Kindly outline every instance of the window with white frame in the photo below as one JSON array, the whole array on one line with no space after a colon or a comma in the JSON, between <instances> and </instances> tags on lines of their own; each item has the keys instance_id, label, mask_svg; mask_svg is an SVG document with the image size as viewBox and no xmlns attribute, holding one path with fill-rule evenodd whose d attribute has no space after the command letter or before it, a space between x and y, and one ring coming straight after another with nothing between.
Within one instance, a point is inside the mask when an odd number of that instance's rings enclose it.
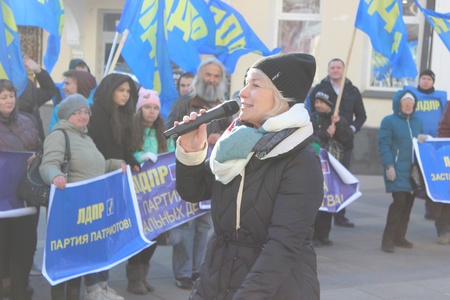
<instances>
[{"instance_id":1,"label":"window with white frame","mask_svg":"<svg viewBox=\"0 0 450 300\"><path fill-rule=\"evenodd\" d=\"M406 85L415 85L415 78L392 78L391 65L388 59L373 49L371 48L370 74L367 75L368 80L367 85L371 90L391 90L392 88L399 89ZM418 70L420 67L420 57L422 41L421 37L423 32L424 20L414 0L402 0L403 10L403 19L407 28L408 38L408 46L409 46ZM419 1L424 8L426 5L425 1Z\"/></svg>"},{"instance_id":2,"label":"window with white frame","mask_svg":"<svg viewBox=\"0 0 450 300\"><path fill-rule=\"evenodd\" d=\"M277 45L283 47L283 52L287 53L292 52L302 52L314 55L316 52L317 46L320 39L321 31L321 19L320 14L321 4L321 0L283 0L277 1L278 23L278 40Z\"/></svg>"},{"instance_id":3,"label":"window with white frame","mask_svg":"<svg viewBox=\"0 0 450 300\"><path fill-rule=\"evenodd\" d=\"M283 48L283 52L287 53L297 51L317 55L317 49L321 36L321 12L322 0L276 0L277 22L277 45ZM398 89L406 85L415 85L415 78L394 78L391 74L391 66L387 58L378 53L369 46L367 64L367 81L365 86L372 90L384 90L389 91L394 88ZM424 28L424 19L416 5L414 0L402 0L403 10L403 18L407 28L408 34L408 45L409 45L418 69L420 69L420 58L422 50L422 36ZM418 0L423 7L426 7L426 0Z\"/></svg>"}]
</instances>

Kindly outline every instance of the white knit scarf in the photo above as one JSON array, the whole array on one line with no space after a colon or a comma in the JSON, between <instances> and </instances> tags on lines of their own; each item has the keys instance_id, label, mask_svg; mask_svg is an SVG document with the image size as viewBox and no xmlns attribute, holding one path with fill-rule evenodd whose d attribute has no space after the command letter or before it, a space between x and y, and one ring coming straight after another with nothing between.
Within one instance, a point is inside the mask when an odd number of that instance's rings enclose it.
<instances>
[{"instance_id":1,"label":"white knit scarf","mask_svg":"<svg viewBox=\"0 0 450 300\"><path fill-rule=\"evenodd\" d=\"M263 134L274 132L279 132L285 129L294 128L298 128L295 132L274 146L264 157L258 157L264 159L276 156L289 151L308 137L312 135L313 129L308 113L303 104L296 104L286 112L277 116L270 118L257 130L242 130L236 127L226 131L218 141L211 154L210 159L210 166L216 179L224 184L226 184L233 180L237 175L241 175L241 179L236 201L236 230L240 229L240 213L242 200L245 175L245 168L248 162L254 154L253 147L261 138ZM216 158L221 156L220 163ZM225 153L223 156L221 152Z\"/></svg>"}]
</instances>

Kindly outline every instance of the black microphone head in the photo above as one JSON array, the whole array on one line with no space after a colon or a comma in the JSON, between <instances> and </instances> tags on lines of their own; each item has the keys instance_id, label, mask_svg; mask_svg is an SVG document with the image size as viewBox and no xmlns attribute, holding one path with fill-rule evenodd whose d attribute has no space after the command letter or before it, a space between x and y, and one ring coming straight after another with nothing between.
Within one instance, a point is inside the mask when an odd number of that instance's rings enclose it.
<instances>
[{"instance_id":1,"label":"black microphone head","mask_svg":"<svg viewBox=\"0 0 450 300\"><path fill-rule=\"evenodd\" d=\"M221 105L223 108L226 114L226 116L230 116L236 113L240 110L240 107L236 100L229 100L227 101L226 101Z\"/></svg>"}]
</instances>

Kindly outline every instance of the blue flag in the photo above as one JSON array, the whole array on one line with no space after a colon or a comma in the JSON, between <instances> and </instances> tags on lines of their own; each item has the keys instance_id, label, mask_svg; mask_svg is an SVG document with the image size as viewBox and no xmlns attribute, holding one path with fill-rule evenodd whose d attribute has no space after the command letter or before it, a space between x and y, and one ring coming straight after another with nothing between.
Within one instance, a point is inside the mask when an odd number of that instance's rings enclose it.
<instances>
[{"instance_id":1,"label":"blue flag","mask_svg":"<svg viewBox=\"0 0 450 300\"><path fill-rule=\"evenodd\" d=\"M449 51L450 51L450 13L439 13L429 9L425 9L419 4L417 0L415 0L416 5L417 5L424 15L429 24L438 35Z\"/></svg>"},{"instance_id":2,"label":"blue flag","mask_svg":"<svg viewBox=\"0 0 450 300\"><path fill-rule=\"evenodd\" d=\"M10 0L0 0L0 13L1 17L0 28L0 46L2 50L0 52L0 79L7 79L13 82L14 86L19 89L18 96L22 93L26 86L27 82L27 74L22 59L22 55L20 45L20 41L14 16L11 9Z\"/></svg>"},{"instance_id":3,"label":"blue flag","mask_svg":"<svg viewBox=\"0 0 450 300\"><path fill-rule=\"evenodd\" d=\"M240 13L227 4L219 0L210 0L209 3L210 10L214 17L216 27L215 38L215 43L204 47L200 50L202 54L214 54L225 66L228 73L233 73L238 59L243 55L251 52L265 56L276 54L281 51L281 48L277 48L271 51L267 48L250 27Z\"/></svg>"},{"instance_id":4,"label":"blue flag","mask_svg":"<svg viewBox=\"0 0 450 300\"><path fill-rule=\"evenodd\" d=\"M204 0L177 0L173 1L166 1L166 5L167 13L166 17L167 39L170 59L186 72L191 72L195 74L200 63L199 49L203 46L214 44L215 40L215 25L213 16Z\"/></svg>"},{"instance_id":5,"label":"blue flag","mask_svg":"<svg viewBox=\"0 0 450 300\"><path fill-rule=\"evenodd\" d=\"M388 58L392 66L392 74L394 78L413 77L417 77L417 71L413 57L408 45L407 31L402 16L402 12L403 8L400 0L360 0L355 22L355 27L365 32L370 38L373 48L387 58Z\"/></svg>"},{"instance_id":6,"label":"blue flag","mask_svg":"<svg viewBox=\"0 0 450 300\"><path fill-rule=\"evenodd\" d=\"M141 84L144 88L156 90L160 95L162 105L161 114L167 115L172 102L179 96L175 86L173 76L167 43L167 34L165 26L165 0L126 0L123 11L117 30L122 33L127 29L129 33L122 50L121 54ZM176 50L181 52L181 48Z\"/></svg>"},{"instance_id":7,"label":"blue flag","mask_svg":"<svg viewBox=\"0 0 450 300\"><path fill-rule=\"evenodd\" d=\"M48 0L44 1L40 0L15 0L11 2L11 7L15 17L17 25L24 26L33 26L45 29L49 34L47 41L47 50L44 56L44 63L46 70L50 73L52 70L58 59L60 51L60 40L64 24L64 19L63 0Z\"/></svg>"}]
</instances>

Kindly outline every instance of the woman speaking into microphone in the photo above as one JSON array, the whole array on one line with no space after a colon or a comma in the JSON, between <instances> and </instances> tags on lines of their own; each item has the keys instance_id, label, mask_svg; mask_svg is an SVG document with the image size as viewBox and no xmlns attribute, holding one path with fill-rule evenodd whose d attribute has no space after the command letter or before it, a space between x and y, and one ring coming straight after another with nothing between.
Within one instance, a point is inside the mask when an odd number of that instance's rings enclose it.
<instances>
[{"instance_id":1,"label":"woman speaking into microphone","mask_svg":"<svg viewBox=\"0 0 450 300\"><path fill-rule=\"evenodd\" d=\"M239 116L216 143L210 158L206 161L207 145L206 125L202 124L195 130L182 135L177 139L176 162L177 189L182 199L193 202L211 199L211 210L214 227L214 232L208 245L206 256L200 270L200 278L196 283L189 299L320 299L316 267L316 255L311 242L315 217L323 199L323 176L319 157L310 144L313 128L303 103L312 83L316 67L314 56L301 53L292 53L266 57L257 61L247 72L245 86L240 92L241 104ZM196 120L198 114L193 112L188 116L184 116L182 122L187 123Z\"/></svg>"}]
</instances>

